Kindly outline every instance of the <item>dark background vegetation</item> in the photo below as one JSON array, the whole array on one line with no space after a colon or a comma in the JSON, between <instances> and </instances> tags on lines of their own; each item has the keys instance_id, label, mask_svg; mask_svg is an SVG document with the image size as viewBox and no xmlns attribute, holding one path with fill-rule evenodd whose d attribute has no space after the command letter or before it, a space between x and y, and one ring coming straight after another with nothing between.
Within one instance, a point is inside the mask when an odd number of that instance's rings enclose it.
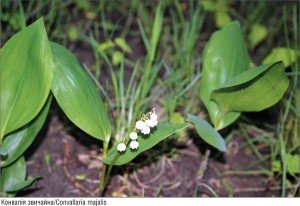
<instances>
[{"instance_id":1,"label":"dark background vegetation","mask_svg":"<svg viewBox=\"0 0 300 206\"><path fill-rule=\"evenodd\" d=\"M237 123L221 131L222 136L227 138L228 152L223 154L203 143L192 129L176 135L161 143L127 165L115 168L104 196L202 196L299 196L299 174L284 174L274 167L283 160L280 151L283 146L289 154L295 155L299 154L299 114L295 116L299 102L299 84L295 91L290 88L281 102L263 112L243 114ZM77 57L81 63L103 87L112 101L117 101L111 81L112 74L118 74L121 65L125 66L125 76L124 87L128 87L130 77L137 64L142 65L147 54L145 39L149 39L153 30L153 22L158 1L117 1L53 0L31 1L1 0L1 46L20 29L25 22L28 26L43 15L49 39L67 46ZM218 29L215 20L215 12L206 10L199 1L177 1L168 0L166 4L163 17L163 26L155 56L154 66L160 69L152 92L147 99L147 103L158 108L163 121L180 122L188 111L208 119L207 113L199 98L199 78L201 74L201 61L203 49L211 34ZM41 180L19 194L23 196L90 196L88 192L96 189L98 182L98 172L101 167L101 142L95 140L77 129L62 113L56 103L53 103L45 125L33 144L26 153L28 176L43 176ZM249 50L253 63L258 65L275 47L287 47L299 49L299 1L229 1L223 0L223 9L233 20L237 20L241 23L247 42L253 23L263 25L267 30L268 34L259 44ZM299 62L287 69L290 78L299 74ZM186 37L190 28L198 29L194 41ZM178 96L192 80L196 82L183 96ZM298 100L290 99L289 93L296 92ZM116 37L125 41L120 45L116 43ZM120 118L116 111L110 111L115 118ZM283 135L285 142L279 142L279 135ZM170 75L170 68L174 70L177 76ZM137 75L142 76L143 72L139 70Z\"/></svg>"}]
</instances>

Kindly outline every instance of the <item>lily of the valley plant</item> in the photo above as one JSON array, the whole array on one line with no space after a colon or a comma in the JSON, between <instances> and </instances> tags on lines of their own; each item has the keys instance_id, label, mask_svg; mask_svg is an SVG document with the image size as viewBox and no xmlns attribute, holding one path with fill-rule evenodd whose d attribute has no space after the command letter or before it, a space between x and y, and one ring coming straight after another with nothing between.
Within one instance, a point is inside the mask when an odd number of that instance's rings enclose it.
<instances>
[{"instance_id":1,"label":"lily of the valley plant","mask_svg":"<svg viewBox=\"0 0 300 206\"><path fill-rule=\"evenodd\" d=\"M136 150L134 149L138 149L139 144L138 141L138 137L137 130L140 130L141 133L145 135L151 134L150 133L152 128L156 127L158 123L157 116L155 113L155 108L154 108L148 113L143 115L140 120L136 122L135 126L134 131L129 134L129 136L130 140L131 140L129 145L131 149ZM126 149L126 144L124 143L119 143L117 146L117 150L120 152L124 152Z\"/></svg>"},{"instance_id":2,"label":"lily of the valley plant","mask_svg":"<svg viewBox=\"0 0 300 206\"><path fill-rule=\"evenodd\" d=\"M101 180L97 191L99 195L104 189L114 165L123 165L131 161L141 153L151 148L171 135L183 129L192 123L201 138L210 145L224 152L226 151L226 145L224 140L217 131L235 122L243 112L254 112L263 110L277 103L283 96L289 84L289 80L286 75L284 64L279 61L272 61L260 66L250 68L250 58L243 37L241 28L238 22L229 23L220 30L214 33L204 49L203 68L199 93L208 111L210 119L214 127L196 115L188 114L187 121L179 124L158 123L158 118L154 108L145 114L135 123L135 127L124 136L122 141L117 141L114 137L112 121L108 114L107 103L102 101L94 84L78 62L75 56L67 49L60 45L49 41L47 35L42 18L26 27L9 39L1 49L0 74L1 82L0 101L0 163L1 175L0 196L14 196L20 190L33 183L38 178L26 178L26 164L23 154L30 145L43 125L49 110L53 96L64 113L76 126L92 137L96 138L103 147L102 153L104 165L101 170ZM146 64L147 68L146 77L151 74L151 64L155 51L156 45L150 51L154 52L149 58L150 64ZM148 94L147 86L143 86L141 94L144 98Z\"/></svg>"},{"instance_id":3,"label":"lily of the valley plant","mask_svg":"<svg viewBox=\"0 0 300 206\"><path fill-rule=\"evenodd\" d=\"M140 120L136 122L134 130L128 134L130 150L126 149L126 145L112 140L112 125L105 104L101 99L95 86L78 62L75 56L63 46L49 41L47 35L42 18L26 27L9 39L1 49L1 75L1 102L0 106L1 124L0 142L1 170L1 196L14 196L20 190L28 186L39 178L26 178L26 165L23 154L33 141L35 137L44 124L53 96L67 117L78 127L91 136L103 142L103 161L107 165L102 168L98 194L103 191L108 180L110 172L113 166L126 164L143 152L154 146L167 137L186 127L188 123L172 124L158 124L157 116L154 109L143 115Z\"/></svg>"}]
</instances>

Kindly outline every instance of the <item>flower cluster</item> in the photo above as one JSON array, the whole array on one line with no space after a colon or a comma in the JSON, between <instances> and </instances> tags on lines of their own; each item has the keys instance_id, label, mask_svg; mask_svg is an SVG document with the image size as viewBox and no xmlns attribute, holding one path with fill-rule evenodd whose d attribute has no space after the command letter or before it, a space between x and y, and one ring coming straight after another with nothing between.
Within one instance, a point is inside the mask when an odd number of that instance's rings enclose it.
<instances>
[{"instance_id":1,"label":"flower cluster","mask_svg":"<svg viewBox=\"0 0 300 206\"><path fill-rule=\"evenodd\" d=\"M137 142L138 136L137 131L139 130L142 134L146 135L150 134L151 128L154 128L158 123L157 116L155 113L155 108L152 109L152 110L145 115L144 113L140 120L136 122L134 131L129 134L129 136L130 140L131 140L129 145L131 149L137 149L139 145L138 140ZM123 143L119 143L117 147L118 152L122 152L126 150L126 145Z\"/></svg>"}]
</instances>

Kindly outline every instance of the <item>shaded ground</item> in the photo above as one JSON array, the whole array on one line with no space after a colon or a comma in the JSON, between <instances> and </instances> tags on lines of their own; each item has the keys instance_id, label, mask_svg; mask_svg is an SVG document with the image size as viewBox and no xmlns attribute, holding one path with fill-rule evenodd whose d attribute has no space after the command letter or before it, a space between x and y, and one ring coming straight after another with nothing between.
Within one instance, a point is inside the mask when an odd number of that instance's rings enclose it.
<instances>
[{"instance_id":1,"label":"shaded ground","mask_svg":"<svg viewBox=\"0 0 300 206\"><path fill-rule=\"evenodd\" d=\"M249 166L258 161L258 160L249 148L239 149L240 145L243 141L242 137L237 136L228 144L229 150L224 156L222 156L210 148L205 148L191 130L190 134L191 138L182 145L177 147L175 155L170 156L166 153L160 156L155 156L151 164L140 165L135 163L120 167L116 167L113 171L112 177L105 192L105 196L142 196L151 197L160 196L169 197L214 196L216 192L219 196L279 196L279 191L265 175L261 174L244 175L230 174L231 171L236 171L245 169L249 170ZM91 196L78 189L78 185L74 185L67 177L63 169L64 161L66 157L66 142L69 146L70 150L70 160L67 164L68 171L73 178L87 189L93 190L97 187L98 171L102 166L101 161L96 160L99 142L95 141L79 131L70 129L71 123L63 119L59 118L59 111L52 108L52 113L49 117L48 122L26 155L28 167L28 174L35 176L41 176L44 178L20 194L20 196L33 197L78 197ZM154 150L147 153L141 157L143 159L159 148L154 148ZM50 163L48 166L47 159L51 153ZM206 152L201 153L198 148ZM252 167L251 170L257 169L257 167ZM56 107L55 103L52 107ZM210 155L208 151L210 149Z\"/></svg>"},{"instance_id":2,"label":"shaded ground","mask_svg":"<svg viewBox=\"0 0 300 206\"><path fill-rule=\"evenodd\" d=\"M249 148L238 149L245 140L237 134L228 145L228 151L224 156L200 141L198 135L191 130L181 145L170 141L160 144L141 156L137 157L134 162L122 167L115 167L112 172L112 176L104 196L138 196L153 197L162 196L167 197L218 196L278 196L280 191L266 175L260 174L229 174L233 171L250 170L258 170L258 166L252 167L258 160ZM102 143L93 139L74 127L71 123L58 108L57 104L53 103L46 123L43 130L26 153L26 158L28 166L28 174L32 176L42 176L42 179L20 194L20 196L33 197L84 197L93 195L85 193L96 190L98 184L99 171L102 166L101 159L99 152ZM78 43L74 51L80 62L89 65L94 62L90 48ZM132 46L142 45L137 38L130 38L128 43ZM136 59L144 52L142 47L137 49L131 58ZM48 165L46 159L50 160Z\"/></svg>"},{"instance_id":3,"label":"shaded ground","mask_svg":"<svg viewBox=\"0 0 300 206\"><path fill-rule=\"evenodd\" d=\"M224 156L201 142L194 132L190 130L189 135L181 145L170 142L162 143L139 157L132 163L122 167L115 167L104 196L139 196L154 197L158 196L171 197L184 197L199 196L204 197L217 195L222 196L267 197L280 195L280 187L276 185L275 180L260 172L261 165L254 166L259 160L249 147L240 148L245 141L241 135L237 134L228 144L228 151ZM18 196L33 197L77 197L92 196L88 192L94 191L98 184L99 171L102 166L100 153L101 143L86 135L79 130L75 129L71 123L57 109L57 105L53 103L47 122L39 135L26 153L28 174L35 177L42 176L41 180L22 192ZM140 35L135 36L128 34L126 41L133 50L132 54L127 54L129 59L135 60L145 55L145 49ZM90 47L85 44L74 43L71 47L76 49L72 50L82 63L89 65L94 63ZM211 21L205 21L201 38L198 46L202 47L215 28L211 26ZM260 62L263 56L257 54L262 49L270 50L274 42L271 37L265 46L252 51L253 62ZM111 14L112 22L119 22L120 13ZM278 19L274 18L270 24L274 26L274 30L279 29ZM255 118L263 119L262 115L256 113L251 119ZM137 24L133 22L133 31L138 31ZM107 77L108 73L104 68L102 78ZM279 6L281 2L273 2L274 7ZM283 41L282 34L275 41ZM163 148L164 143L168 145L169 151ZM152 154L162 150L159 155ZM241 14L246 12L238 9ZM120 25L127 24L122 21ZM264 153L270 153L267 149ZM142 164L145 160L150 160ZM274 34L278 32L269 32Z\"/></svg>"},{"instance_id":4,"label":"shaded ground","mask_svg":"<svg viewBox=\"0 0 300 206\"><path fill-rule=\"evenodd\" d=\"M245 141L241 135L236 135L228 145L228 152L223 155L205 145L193 131L189 131L183 143L179 145L171 142L162 143L136 159L133 163L120 167L115 167L112 172L112 176L104 196L136 196L155 197L160 196L169 197L218 196L268 197L280 195L280 187L265 175L258 172L260 166L252 166L259 160L248 147L242 148L240 147ZM26 154L26 158L28 166L28 174L32 176L42 176L42 179L20 194L20 196L33 197L84 197L93 195L85 193L96 190L98 184L99 171L102 166L100 152L101 142L95 140L74 127L62 114L54 102L46 125ZM91 48L84 44L73 45L74 51L80 62L90 66L95 61L92 57ZM126 40L134 51L128 58L137 59L146 52L139 37L131 37ZM101 75L103 78L109 74L104 68ZM165 150L163 144L167 144L169 149ZM152 154L158 151L164 151L156 155ZM48 165L46 159L50 160ZM245 173L240 171L250 171Z\"/></svg>"}]
</instances>

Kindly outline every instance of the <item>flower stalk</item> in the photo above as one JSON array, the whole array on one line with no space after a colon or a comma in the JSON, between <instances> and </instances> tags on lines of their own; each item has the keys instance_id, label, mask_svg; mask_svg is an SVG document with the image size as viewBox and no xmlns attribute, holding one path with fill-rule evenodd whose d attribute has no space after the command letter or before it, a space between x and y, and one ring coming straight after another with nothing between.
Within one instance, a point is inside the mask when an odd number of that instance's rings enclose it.
<instances>
[{"instance_id":1,"label":"flower stalk","mask_svg":"<svg viewBox=\"0 0 300 206\"><path fill-rule=\"evenodd\" d=\"M117 145L117 149L119 152L115 157L112 162L112 164L108 166L104 164L99 174L100 181L98 187L96 191L97 196L103 196L103 195L107 181L108 182L110 175L110 173L114 164L117 160L121 153L125 151L128 145L129 145L132 150L134 150L138 149L139 145L138 141L138 133L137 135L138 129L142 134L146 135L150 134L152 128L158 125L157 116L155 113L155 109L154 107L151 111L146 114L143 114L140 120L137 121L133 130L129 135L129 139L125 138L124 137L123 142L122 142ZM103 159L107 156L108 150L108 143L103 142Z\"/></svg>"}]
</instances>

